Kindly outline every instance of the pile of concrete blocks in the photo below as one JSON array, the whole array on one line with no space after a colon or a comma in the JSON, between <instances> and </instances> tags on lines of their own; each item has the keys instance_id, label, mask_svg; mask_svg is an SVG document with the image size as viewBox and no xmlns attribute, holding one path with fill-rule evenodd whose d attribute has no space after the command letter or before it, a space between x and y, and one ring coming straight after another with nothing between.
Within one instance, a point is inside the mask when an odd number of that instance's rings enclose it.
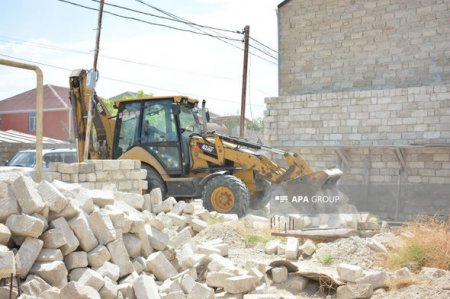
<instances>
[{"instance_id":1,"label":"pile of concrete blocks","mask_svg":"<svg viewBox=\"0 0 450 299\"><path fill-rule=\"evenodd\" d=\"M78 163L51 163L49 167L49 172L44 173L44 179L51 181L55 179L65 182L72 183L78 183L85 188L94 189L107 189L142 194L142 191L147 189L147 183L146 179L147 173L145 169L141 169L141 162L137 160L87 160L89 161Z\"/></svg>"},{"instance_id":2,"label":"pile of concrete blocks","mask_svg":"<svg viewBox=\"0 0 450 299\"><path fill-rule=\"evenodd\" d=\"M264 250L266 254L272 255L276 254L277 255L284 255L287 260L296 260L300 257L304 257L306 258L312 256L316 250L317 246L315 242L307 238L301 245L299 239L295 237L288 237L285 244L279 239L275 239L270 241L266 243Z\"/></svg>"},{"instance_id":3,"label":"pile of concrete blocks","mask_svg":"<svg viewBox=\"0 0 450 299\"><path fill-rule=\"evenodd\" d=\"M71 184L55 180L51 183L45 180L38 184L29 177L21 176L12 180L0 182L0 298L9 298L9 285L13 284L13 298L18 296L19 287L22 294L19 298L125 298L150 299L192 298L196 299L233 296L239 296L252 291L264 284L265 265L237 266L228 257L228 246L220 239L198 243L192 236L208 227L209 212L199 206L169 198L163 200L159 189L152 190L150 194L143 195L109 190L87 189L79 184ZM10 280L11 275L17 279Z\"/></svg>"}]
</instances>

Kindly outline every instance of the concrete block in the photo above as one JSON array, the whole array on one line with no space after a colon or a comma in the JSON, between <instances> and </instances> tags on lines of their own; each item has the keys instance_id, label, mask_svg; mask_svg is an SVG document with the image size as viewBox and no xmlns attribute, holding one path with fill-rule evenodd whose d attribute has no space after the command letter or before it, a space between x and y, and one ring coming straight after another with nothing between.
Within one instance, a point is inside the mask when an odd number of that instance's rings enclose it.
<instances>
[{"instance_id":1,"label":"concrete block","mask_svg":"<svg viewBox=\"0 0 450 299\"><path fill-rule=\"evenodd\" d=\"M36 262L45 263L45 262L62 261L64 260L62 253L59 249L56 249L42 248L36 260Z\"/></svg>"},{"instance_id":2,"label":"concrete block","mask_svg":"<svg viewBox=\"0 0 450 299\"><path fill-rule=\"evenodd\" d=\"M140 256L132 260L132 263L135 271L139 274L146 270L146 260L144 257Z\"/></svg>"},{"instance_id":3,"label":"concrete block","mask_svg":"<svg viewBox=\"0 0 450 299\"><path fill-rule=\"evenodd\" d=\"M167 199L163 200L162 205L161 203L161 208L163 212L167 213L171 211L173 207L176 203L177 202L175 198L173 197L168 197Z\"/></svg>"},{"instance_id":4,"label":"concrete block","mask_svg":"<svg viewBox=\"0 0 450 299\"><path fill-rule=\"evenodd\" d=\"M10 215L6 221L6 225L11 232L13 236L38 238L42 233L44 229L45 225L44 221L36 217L31 216L23 214L18 215Z\"/></svg>"},{"instance_id":5,"label":"concrete block","mask_svg":"<svg viewBox=\"0 0 450 299\"><path fill-rule=\"evenodd\" d=\"M141 251L142 243L140 239L134 235L132 234L124 234L123 237L123 241L130 257L137 257L140 255Z\"/></svg>"},{"instance_id":6,"label":"concrete block","mask_svg":"<svg viewBox=\"0 0 450 299\"><path fill-rule=\"evenodd\" d=\"M98 273L91 269L87 269L78 280L78 283L83 284L81 285L89 286L93 288L98 291L102 288L104 284L104 280L101 274Z\"/></svg>"},{"instance_id":7,"label":"concrete block","mask_svg":"<svg viewBox=\"0 0 450 299\"><path fill-rule=\"evenodd\" d=\"M28 275L28 276L25 282L20 285L20 288L22 292L28 295L37 297L42 298L40 297L39 297L41 293L51 288L51 286L41 278L39 276L33 275Z\"/></svg>"},{"instance_id":8,"label":"concrete block","mask_svg":"<svg viewBox=\"0 0 450 299\"><path fill-rule=\"evenodd\" d=\"M61 261L54 261L56 262L44 263L36 263L31 267L30 273L37 275L51 285L59 288L63 286L67 281L68 272L63 262Z\"/></svg>"},{"instance_id":9,"label":"concrete block","mask_svg":"<svg viewBox=\"0 0 450 299\"><path fill-rule=\"evenodd\" d=\"M91 213L88 217L88 221L91 228L96 238L100 244L105 245L114 240L118 237L116 235L116 231L108 214L101 210L99 211L95 211Z\"/></svg>"},{"instance_id":10,"label":"concrete block","mask_svg":"<svg viewBox=\"0 0 450 299\"><path fill-rule=\"evenodd\" d=\"M67 284L62 288L60 293L61 297L61 298L94 299L101 299L101 298L98 292L93 288L89 286L85 286L80 283L72 281Z\"/></svg>"},{"instance_id":11,"label":"concrete block","mask_svg":"<svg viewBox=\"0 0 450 299\"><path fill-rule=\"evenodd\" d=\"M0 245L7 245L7 244L11 237L11 232L7 226L2 223L0 223Z\"/></svg>"},{"instance_id":12,"label":"concrete block","mask_svg":"<svg viewBox=\"0 0 450 299\"><path fill-rule=\"evenodd\" d=\"M192 219L190 223L191 226L194 231L199 232L208 227L208 223L200 219Z\"/></svg>"},{"instance_id":13,"label":"concrete block","mask_svg":"<svg viewBox=\"0 0 450 299\"><path fill-rule=\"evenodd\" d=\"M114 281L116 281L119 279L120 275L120 267L114 264L109 262L105 262L101 267L93 269L98 273L100 274L104 277L107 277Z\"/></svg>"},{"instance_id":14,"label":"concrete block","mask_svg":"<svg viewBox=\"0 0 450 299\"><path fill-rule=\"evenodd\" d=\"M116 191L114 194L115 200L118 200L123 201L132 207L139 210L142 210L144 203L144 198L141 194L131 193Z\"/></svg>"},{"instance_id":15,"label":"concrete block","mask_svg":"<svg viewBox=\"0 0 450 299\"><path fill-rule=\"evenodd\" d=\"M195 281L190 274L186 274L182 276L180 282L181 280L181 287L185 294L188 294L192 292L193 287L194 287L196 282Z\"/></svg>"},{"instance_id":16,"label":"concrete block","mask_svg":"<svg viewBox=\"0 0 450 299\"><path fill-rule=\"evenodd\" d=\"M194 266L196 262L195 254L193 248L193 244L189 243L185 243L182 247L181 251L177 254L177 258L180 265L183 269L186 269Z\"/></svg>"},{"instance_id":17,"label":"concrete block","mask_svg":"<svg viewBox=\"0 0 450 299\"><path fill-rule=\"evenodd\" d=\"M44 244L44 248L56 249L64 245L66 242L63 232L59 229L55 228L54 229L50 229L46 231L42 234L40 238L43 240Z\"/></svg>"},{"instance_id":18,"label":"concrete block","mask_svg":"<svg viewBox=\"0 0 450 299\"><path fill-rule=\"evenodd\" d=\"M79 241L79 246L85 251L90 251L98 245L98 242L93 232L90 227L87 219L84 213L80 213L80 214L68 221L70 227L76 236Z\"/></svg>"},{"instance_id":19,"label":"concrete block","mask_svg":"<svg viewBox=\"0 0 450 299\"><path fill-rule=\"evenodd\" d=\"M38 187L38 191L41 197L47 204L50 210L54 212L59 212L63 210L66 206L68 202L68 201L67 197L62 194L57 188L50 183L46 181L42 181L39 185Z\"/></svg>"},{"instance_id":20,"label":"concrete block","mask_svg":"<svg viewBox=\"0 0 450 299\"><path fill-rule=\"evenodd\" d=\"M196 211L194 214L198 216L198 217L204 221L209 221L209 220L211 217L210 212L208 210L204 209L203 209L199 211Z\"/></svg>"},{"instance_id":21,"label":"concrete block","mask_svg":"<svg viewBox=\"0 0 450 299\"><path fill-rule=\"evenodd\" d=\"M295 275L288 275L288 280L284 284L287 290L292 293L296 294L300 292L306 288L310 280L306 278L301 276Z\"/></svg>"},{"instance_id":22,"label":"concrete block","mask_svg":"<svg viewBox=\"0 0 450 299\"><path fill-rule=\"evenodd\" d=\"M276 254L277 252L278 247L281 243L282 242L278 239L274 239L276 240L272 240L266 243L264 250L266 254L273 255L271 254Z\"/></svg>"},{"instance_id":23,"label":"concrete block","mask_svg":"<svg viewBox=\"0 0 450 299\"><path fill-rule=\"evenodd\" d=\"M316 245L315 244L312 240L308 239L302 244L302 245L300 248L301 253L305 255L310 256L314 253L316 249Z\"/></svg>"},{"instance_id":24,"label":"concrete block","mask_svg":"<svg viewBox=\"0 0 450 299\"><path fill-rule=\"evenodd\" d=\"M152 207L152 211L156 214L162 211L161 207L162 203L162 194L160 189L158 188L154 188L156 189L152 189L149 194L150 198L151 205Z\"/></svg>"},{"instance_id":25,"label":"concrete block","mask_svg":"<svg viewBox=\"0 0 450 299\"><path fill-rule=\"evenodd\" d=\"M48 219L51 221L52 220L62 217L66 219L70 219L78 215L81 211L81 210L78 203L75 199L69 197L68 203L66 207L60 212L58 213L50 211Z\"/></svg>"},{"instance_id":26,"label":"concrete block","mask_svg":"<svg viewBox=\"0 0 450 299\"><path fill-rule=\"evenodd\" d=\"M350 282L355 282L359 277L360 279L363 275L363 271L361 267L354 265L343 263L342 263L337 266L337 271L340 279Z\"/></svg>"},{"instance_id":27,"label":"concrete block","mask_svg":"<svg viewBox=\"0 0 450 299\"><path fill-rule=\"evenodd\" d=\"M8 217L13 214L18 214L19 212L19 207L16 199L14 194L10 194L12 195L9 197L4 198L0 198L0 222L5 222Z\"/></svg>"},{"instance_id":28,"label":"concrete block","mask_svg":"<svg viewBox=\"0 0 450 299\"><path fill-rule=\"evenodd\" d=\"M111 257L110 253L106 247L102 245L98 245L98 246L94 248L94 249L87 253L87 257L89 266L94 267L101 267L103 264L111 259Z\"/></svg>"},{"instance_id":29,"label":"concrete block","mask_svg":"<svg viewBox=\"0 0 450 299\"><path fill-rule=\"evenodd\" d=\"M156 250L160 250L160 251L165 249L169 241L169 238L167 234L160 231L154 228L147 224L145 226L145 231L148 237L151 247L155 249Z\"/></svg>"},{"instance_id":30,"label":"concrete block","mask_svg":"<svg viewBox=\"0 0 450 299\"><path fill-rule=\"evenodd\" d=\"M106 205L110 205L114 203L114 192L110 190L102 190L94 189L92 190L88 190L88 193L94 204L100 207L104 207Z\"/></svg>"},{"instance_id":31,"label":"concrete block","mask_svg":"<svg viewBox=\"0 0 450 299\"><path fill-rule=\"evenodd\" d=\"M276 283L281 283L287 280L288 276L288 271L286 267L276 267L272 269L272 280Z\"/></svg>"},{"instance_id":32,"label":"concrete block","mask_svg":"<svg viewBox=\"0 0 450 299\"><path fill-rule=\"evenodd\" d=\"M111 299L124 298L119 296L118 295L119 291L119 287L118 286L115 282L108 278L107 277L104 281L104 286L100 289L99 293L102 299Z\"/></svg>"},{"instance_id":33,"label":"concrete block","mask_svg":"<svg viewBox=\"0 0 450 299\"><path fill-rule=\"evenodd\" d=\"M371 249L376 252L379 252L387 254L388 252L386 247L380 242L372 238L367 238L366 241L367 246Z\"/></svg>"},{"instance_id":34,"label":"concrete block","mask_svg":"<svg viewBox=\"0 0 450 299\"><path fill-rule=\"evenodd\" d=\"M122 277L134 271L133 266L131 262L125 246L122 239L118 239L116 240L111 242L107 244L107 247L111 255L111 259L113 263L120 267L120 277Z\"/></svg>"},{"instance_id":35,"label":"concrete block","mask_svg":"<svg viewBox=\"0 0 450 299\"><path fill-rule=\"evenodd\" d=\"M70 271L69 274L69 281L78 281L79 279L84 273L89 268L85 267L83 268L76 268Z\"/></svg>"},{"instance_id":36,"label":"concrete block","mask_svg":"<svg viewBox=\"0 0 450 299\"><path fill-rule=\"evenodd\" d=\"M83 268L88 266L87 253L83 251L74 251L76 252L72 252L65 256L64 260L67 270L71 270L77 268Z\"/></svg>"},{"instance_id":37,"label":"concrete block","mask_svg":"<svg viewBox=\"0 0 450 299\"><path fill-rule=\"evenodd\" d=\"M286 245L285 253L286 259L297 259L298 254L299 242L298 238L292 237L288 237Z\"/></svg>"},{"instance_id":38,"label":"concrete block","mask_svg":"<svg viewBox=\"0 0 450 299\"><path fill-rule=\"evenodd\" d=\"M183 213L191 215L194 214L194 205L191 203L186 203L186 204L183 209Z\"/></svg>"},{"instance_id":39,"label":"concrete block","mask_svg":"<svg viewBox=\"0 0 450 299\"><path fill-rule=\"evenodd\" d=\"M176 291L168 293L167 294L162 296L161 299L185 299L186 297L186 296L183 291L179 290L181 291Z\"/></svg>"},{"instance_id":40,"label":"concrete block","mask_svg":"<svg viewBox=\"0 0 450 299\"><path fill-rule=\"evenodd\" d=\"M235 275L231 273L225 272L208 272L206 276L206 283L209 287L218 288L224 288L225 284L225 280L228 278L234 277Z\"/></svg>"},{"instance_id":41,"label":"concrete block","mask_svg":"<svg viewBox=\"0 0 450 299\"><path fill-rule=\"evenodd\" d=\"M36 260L43 246L43 241L38 239L32 238L26 238L22 245L20 247L18 251L15 256L16 268L16 274L22 278L25 278Z\"/></svg>"},{"instance_id":42,"label":"concrete block","mask_svg":"<svg viewBox=\"0 0 450 299\"><path fill-rule=\"evenodd\" d=\"M158 292L158 288L156 284L154 279L150 276L143 274L138 277L138 278L134 280L133 285L134 293L137 299L159 299L161 298Z\"/></svg>"},{"instance_id":43,"label":"concrete block","mask_svg":"<svg viewBox=\"0 0 450 299\"><path fill-rule=\"evenodd\" d=\"M188 295L188 299L214 299L214 290L211 288L200 283L196 282L193 287L191 291Z\"/></svg>"},{"instance_id":44,"label":"concrete block","mask_svg":"<svg viewBox=\"0 0 450 299\"><path fill-rule=\"evenodd\" d=\"M386 272L382 271L372 271L367 273L362 277L357 279L356 282L358 284L371 284L374 290L375 289L385 287L388 280L389 280L389 276Z\"/></svg>"},{"instance_id":45,"label":"concrete block","mask_svg":"<svg viewBox=\"0 0 450 299\"><path fill-rule=\"evenodd\" d=\"M263 272L260 271L257 267L253 267L253 268L249 270L247 274L255 277L258 284L263 280L264 276Z\"/></svg>"},{"instance_id":46,"label":"concrete block","mask_svg":"<svg viewBox=\"0 0 450 299\"><path fill-rule=\"evenodd\" d=\"M236 273L238 272L236 267L232 261L226 258L225 258L218 254L211 254L209 257L211 261L209 263L207 267L209 271L213 271L217 272L224 271L222 272Z\"/></svg>"},{"instance_id":47,"label":"concrete block","mask_svg":"<svg viewBox=\"0 0 450 299\"><path fill-rule=\"evenodd\" d=\"M163 281L169 278L178 274L178 273L174 267L167 259L165 255L161 252L153 252L147 259L147 270L152 272L158 280Z\"/></svg>"},{"instance_id":48,"label":"concrete block","mask_svg":"<svg viewBox=\"0 0 450 299\"><path fill-rule=\"evenodd\" d=\"M88 214L92 213L94 210L94 205L93 200L90 196L89 194L89 190L84 188L80 188L75 190L74 194L74 198L75 200L78 204L81 209Z\"/></svg>"},{"instance_id":49,"label":"concrete block","mask_svg":"<svg viewBox=\"0 0 450 299\"><path fill-rule=\"evenodd\" d=\"M229 293L234 294L246 293L251 291L255 289L256 287L256 282L254 277L249 275L241 275L243 276L239 276L231 277L226 279L225 282L224 290Z\"/></svg>"},{"instance_id":50,"label":"concrete block","mask_svg":"<svg viewBox=\"0 0 450 299\"><path fill-rule=\"evenodd\" d=\"M371 284L346 284L348 285L339 286L337 289L337 298L353 299L354 298L369 298L372 296L373 292L373 288Z\"/></svg>"},{"instance_id":51,"label":"concrete block","mask_svg":"<svg viewBox=\"0 0 450 299\"><path fill-rule=\"evenodd\" d=\"M13 183L13 190L18 203L21 208L23 213L26 214L38 213L43 210L46 204L42 199L37 189L36 190L36 185L34 181L30 177L24 176L19 176Z\"/></svg>"},{"instance_id":52,"label":"concrete block","mask_svg":"<svg viewBox=\"0 0 450 299\"><path fill-rule=\"evenodd\" d=\"M78 248L79 244L78 240L71 229L65 218L61 217L54 220L50 223L50 227L60 229L62 232L66 241L66 244L60 247L62 253L65 255L69 254L69 253L74 251Z\"/></svg>"},{"instance_id":53,"label":"concrete block","mask_svg":"<svg viewBox=\"0 0 450 299\"><path fill-rule=\"evenodd\" d=\"M41 293L39 296L40 299L59 299L61 298L60 293L60 289L55 287L50 287L50 288Z\"/></svg>"},{"instance_id":54,"label":"concrete block","mask_svg":"<svg viewBox=\"0 0 450 299\"><path fill-rule=\"evenodd\" d=\"M170 212L166 214L168 215L167 216L171 218L173 226L182 227L183 227L186 225L188 218L183 216Z\"/></svg>"},{"instance_id":55,"label":"concrete block","mask_svg":"<svg viewBox=\"0 0 450 299\"><path fill-rule=\"evenodd\" d=\"M169 239L168 244L170 246L173 248L177 249L181 247L185 244L191 241L192 237L191 229L190 227L186 227L184 228L174 236Z\"/></svg>"},{"instance_id":56,"label":"concrete block","mask_svg":"<svg viewBox=\"0 0 450 299\"><path fill-rule=\"evenodd\" d=\"M11 251L0 251L0 279L5 278L9 278L11 274L14 276L16 275L16 270L14 253Z\"/></svg>"},{"instance_id":57,"label":"concrete block","mask_svg":"<svg viewBox=\"0 0 450 299\"><path fill-rule=\"evenodd\" d=\"M171 213L178 215L181 215L183 212L185 205L186 207L186 202L184 201L179 201L175 203L175 204L170 212Z\"/></svg>"}]
</instances>

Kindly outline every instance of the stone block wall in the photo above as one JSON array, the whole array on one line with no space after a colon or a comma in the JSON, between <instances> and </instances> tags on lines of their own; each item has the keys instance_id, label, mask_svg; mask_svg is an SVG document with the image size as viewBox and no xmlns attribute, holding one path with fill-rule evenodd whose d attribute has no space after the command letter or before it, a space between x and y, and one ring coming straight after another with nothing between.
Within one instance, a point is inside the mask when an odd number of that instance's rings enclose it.
<instances>
[{"instance_id":1,"label":"stone block wall","mask_svg":"<svg viewBox=\"0 0 450 299\"><path fill-rule=\"evenodd\" d=\"M279 94L283 96L321 92L380 89L443 84L450 81L450 25L450 3L445 0L367 0L363 1L351 0L290 0L278 8L279 47Z\"/></svg>"},{"instance_id":2,"label":"stone block wall","mask_svg":"<svg viewBox=\"0 0 450 299\"><path fill-rule=\"evenodd\" d=\"M145 169L141 169L141 162L137 160L90 160L86 162L69 164L63 163L54 163L50 165L49 172L44 173L44 179L51 181L55 179L65 182L72 183L78 183L84 187L90 189L106 189L116 191L121 191L142 194L143 190L147 190L147 184L146 177L147 173Z\"/></svg>"}]
</instances>

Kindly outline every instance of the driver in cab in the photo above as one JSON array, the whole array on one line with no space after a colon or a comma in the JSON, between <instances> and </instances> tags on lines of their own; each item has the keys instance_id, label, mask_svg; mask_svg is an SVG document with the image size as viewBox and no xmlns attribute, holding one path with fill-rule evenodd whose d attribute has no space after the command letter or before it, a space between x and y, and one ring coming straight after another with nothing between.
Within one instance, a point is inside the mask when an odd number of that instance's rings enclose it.
<instances>
[{"instance_id":1,"label":"driver in cab","mask_svg":"<svg viewBox=\"0 0 450 299\"><path fill-rule=\"evenodd\" d=\"M155 127L150 125L148 120L145 120L144 122L142 134L141 138L141 142L143 143L159 141L164 134L165 133L159 130Z\"/></svg>"}]
</instances>

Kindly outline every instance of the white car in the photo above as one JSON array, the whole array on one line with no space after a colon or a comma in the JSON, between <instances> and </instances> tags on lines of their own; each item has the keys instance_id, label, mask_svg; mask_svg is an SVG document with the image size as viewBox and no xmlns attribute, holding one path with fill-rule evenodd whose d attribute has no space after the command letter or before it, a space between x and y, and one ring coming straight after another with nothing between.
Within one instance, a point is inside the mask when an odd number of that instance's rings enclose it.
<instances>
[{"instance_id":1,"label":"white car","mask_svg":"<svg viewBox=\"0 0 450 299\"><path fill-rule=\"evenodd\" d=\"M77 155L77 151L74 149L69 149L66 148L62 149L43 149L43 166L44 170L49 167L50 163L60 162L67 163L72 163L77 162L78 158ZM5 166L22 167L35 168L36 164L36 150L25 150L17 152L11 159L6 162Z\"/></svg>"}]
</instances>

